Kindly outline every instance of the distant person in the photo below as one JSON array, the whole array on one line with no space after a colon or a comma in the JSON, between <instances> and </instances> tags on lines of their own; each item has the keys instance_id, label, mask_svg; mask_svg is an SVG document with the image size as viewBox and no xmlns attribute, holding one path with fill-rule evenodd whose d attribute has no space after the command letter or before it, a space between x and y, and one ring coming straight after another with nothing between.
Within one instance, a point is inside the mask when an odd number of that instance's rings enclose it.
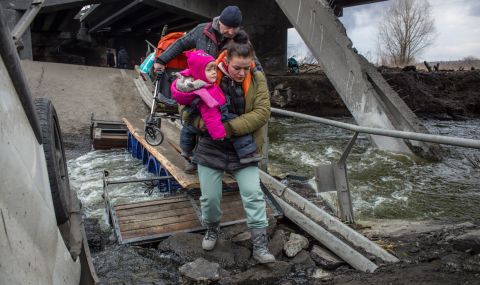
<instances>
[{"instance_id":1,"label":"distant person","mask_svg":"<svg viewBox=\"0 0 480 285\"><path fill-rule=\"evenodd\" d=\"M115 67L115 57L111 49L107 49L106 57L107 61L107 65L110 67Z\"/></svg>"},{"instance_id":2,"label":"distant person","mask_svg":"<svg viewBox=\"0 0 480 285\"><path fill-rule=\"evenodd\" d=\"M187 58L188 68L178 74L178 79L174 81L171 87L173 97L179 104L186 105L191 105L194 101L196 106L188 106L191 108L197 108L204 123L209 136L214 140L218 140L223 141L227 134L224 125L221 123L237 118L236 114L229 112L225 96L222 91L216 83L217 77L217 67L214 58L201 50L191 52L187 52ZM262 155L256 153L257 147L251 134L239 136L232 136L230 139L241 164L246 164L262 160ZM193 151L196 145L198 132L195 127L185 122L180 134L180 146L182 150L181 155L188 159L191 158L192 164L185 169L185 173L192 173L196 168L193 157Z\"/></svg>"},{"instance_id":3,"label":"distant person","mask_svg":"<svg viewBox=\"0 0 480 285\"><path fill-rule=\"evenodd\" d=\"M289 69L292 74L299 74L300 70L299 69L298 61L295 58L295 56L291 56L293 57L288 58L287 64Z\"/></svg>"},{"instance_id":4,"label":"distant person","mask_svg":"<svg viewBox=\"0 0 480 285\"><path fill-rule=\"evenodd\" d=\"M129 59L129 57L125 47L121 46L118 52L117 57L117 67L123 69L128 69Z\"/></svg>"},{"instance_id":5,"label":"distant person","mask_svg":"<svg viewBox=\"0 0 480 285\"><path fill-rule=\"evenodd\" d=\"M154 65L154 70L157 72L165 69L165 65L171 60L185 51L193 49L202 50L216 58L229 39L233 38L239 30L242 22L242 14L240 10L237 6L228 6L221 12L220 16L213 18L212 22L199 24L193 29L173 44L156 59L156 63Z\"/></svg>"}]
</instances>

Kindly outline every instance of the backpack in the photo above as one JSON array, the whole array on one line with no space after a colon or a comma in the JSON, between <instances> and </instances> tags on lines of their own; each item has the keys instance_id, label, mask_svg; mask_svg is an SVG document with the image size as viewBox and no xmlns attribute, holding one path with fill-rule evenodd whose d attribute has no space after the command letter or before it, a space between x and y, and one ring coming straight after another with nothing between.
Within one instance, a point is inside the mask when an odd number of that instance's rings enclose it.
<instances>
[{"instance_id":1,"label":"backpack","mask_svg":"<svg viewBox=\"0 0 480 285\"><path fill-rule=\"evenodd\" d=\"M185 32L174 32L167 34L160 39L157 45L157 50L155 55L156 59L159 56L166 50L176 41L185 35ZM186 56L182 53L174 58L166 64L166 68L182 69L186 69L187 67L187 61Z\"/></svg>"}]
</instances>

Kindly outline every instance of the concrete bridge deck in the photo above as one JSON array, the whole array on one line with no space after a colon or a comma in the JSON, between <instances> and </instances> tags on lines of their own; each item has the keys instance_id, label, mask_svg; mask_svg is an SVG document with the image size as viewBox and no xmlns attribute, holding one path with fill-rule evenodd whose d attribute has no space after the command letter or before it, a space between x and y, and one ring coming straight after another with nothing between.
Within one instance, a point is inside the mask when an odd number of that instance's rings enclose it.
<instances>
[{"instance_id":1,"label":"concrete bridge deck","mask_svg":"<svg viewBox=\"0 0 480 285\"><path fill-rule=\"evenodd\" d=\"M87 133L90 125L91 114L95 112L95 118L99 119L119 121L127 114L132 118L142 119L148 113L148 109L138 95L133 80L133 72L128 70L67 64L29 61L23 60L22 65L34 97L45 97L51 99L55 106L60 120L61 130L65 133Z\"/></svg>"}]
</instances>

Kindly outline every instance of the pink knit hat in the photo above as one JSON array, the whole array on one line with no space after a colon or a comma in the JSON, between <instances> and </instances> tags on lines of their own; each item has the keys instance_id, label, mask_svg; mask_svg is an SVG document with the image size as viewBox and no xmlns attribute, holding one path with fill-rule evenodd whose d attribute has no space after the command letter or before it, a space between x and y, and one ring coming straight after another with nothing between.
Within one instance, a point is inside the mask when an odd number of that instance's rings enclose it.
<instances>
[{"instance_id":1,"label":"pink knit hat","mask_svg":"<svg viewBox=\"0 0 480 285\"><path fill-rule=\"evenodd\" d=\"M184 53L187 57L188 69L181 72L182 75L187 76L191 76L195 79L199 79L204 81L208 83L208 81L205 75L205 69L208 63L215 61L214 57L206 53L202 50L197 50L192 52L188 51Z\"/></svg>"}]
</instances>

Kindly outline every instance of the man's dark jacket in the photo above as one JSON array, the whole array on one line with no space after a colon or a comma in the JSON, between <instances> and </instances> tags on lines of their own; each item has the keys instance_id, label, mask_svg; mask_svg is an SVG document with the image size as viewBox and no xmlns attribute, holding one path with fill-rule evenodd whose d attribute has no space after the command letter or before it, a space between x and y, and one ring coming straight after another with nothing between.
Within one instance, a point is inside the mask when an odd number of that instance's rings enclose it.
<instances>
[{"instance_id":1,"label":"man's dark jacket","mask_svg":"<svg viewBox=\"0 0 480 285\"><path fill-rule=\"evenodd\" d=\"M227 39L222 36L218 31L218 17L215 17L212 22L208 23L199 24L192 30L179 39L157 58L156 62L164 65L183 52L194 48L198 50L202 50L216 58L220 50Z\"/></svg>"}]
</instances>

